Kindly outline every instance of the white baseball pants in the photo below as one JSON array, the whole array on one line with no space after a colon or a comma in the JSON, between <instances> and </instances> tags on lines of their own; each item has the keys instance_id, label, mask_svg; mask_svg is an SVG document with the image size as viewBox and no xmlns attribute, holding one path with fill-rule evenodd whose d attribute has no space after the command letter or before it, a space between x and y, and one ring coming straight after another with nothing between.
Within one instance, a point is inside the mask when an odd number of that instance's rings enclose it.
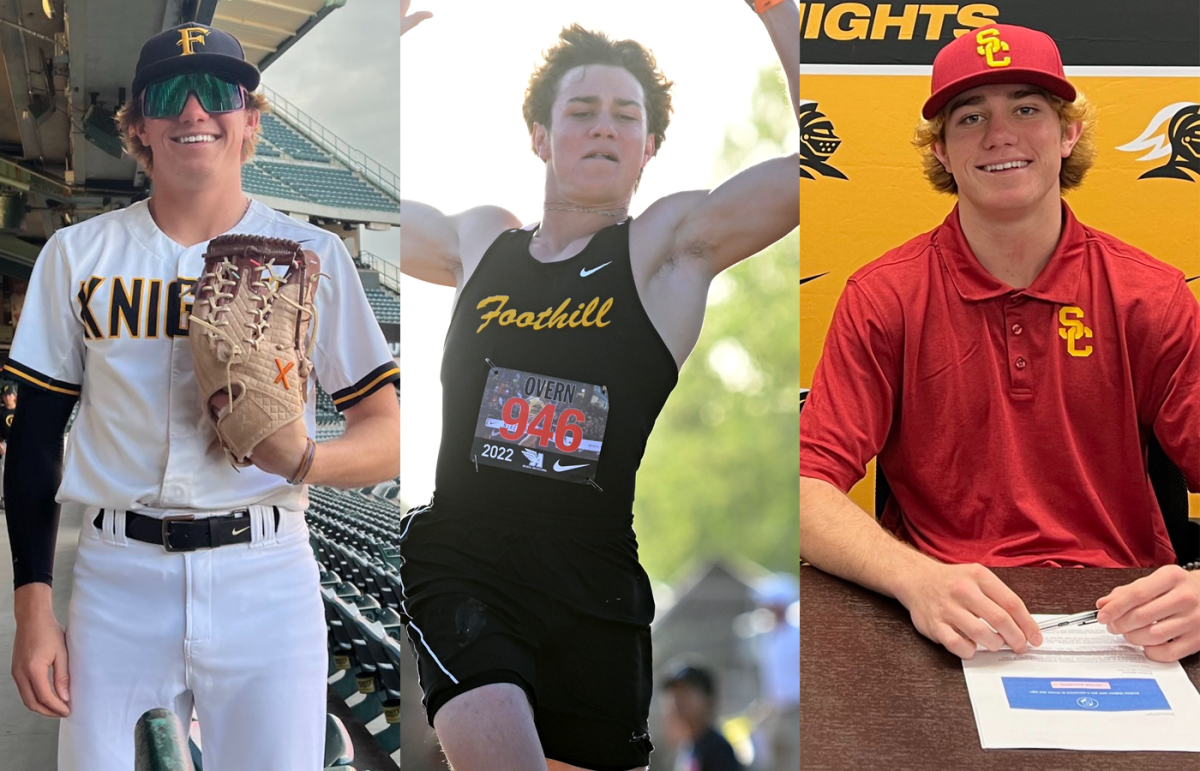
<instances>
[{"instance_id":1,"label":"white baseball pants","mask_svg":"<svg viewBox=\"0 0 1200 771\"><path fill-rule=\"evenodd\" d=\"M186 733L194 705L201 728L205 771L318 771L322 768L327 690L327 637L318 574L302 512L280 509L279 533L273 533L273 508L251 506L252 543L171 554L161 547L126 538L123 512L106 511L101 530L92 525L98 509L85 510L66 629L70 679L70 716L61 721L58 750L58 771L129 771L134 768L134 726L141 714L157 706L174 710ZM155 516L174 512L141 512Z\"/></svg>"}]
</instances>

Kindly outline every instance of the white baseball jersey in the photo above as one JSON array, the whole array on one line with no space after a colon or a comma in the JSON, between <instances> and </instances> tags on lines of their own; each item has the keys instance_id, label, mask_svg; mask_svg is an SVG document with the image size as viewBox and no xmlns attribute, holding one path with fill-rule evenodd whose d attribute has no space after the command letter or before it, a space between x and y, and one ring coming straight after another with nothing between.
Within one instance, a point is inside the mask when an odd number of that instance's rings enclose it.
<instances>
[{"instance_id":1,"label":"white baseball jersey","mask_svg":"<svg viewBox=\"0 0 1200 771\"><path fill-rule=\"evenodd\" d=\"M187 334L188 317L207 242L184 248L159 231L145 201L56 232L45 246L34 267L25 304L6 370L18 379L81 399L56 500L112 509L188 509L215 512L259 503L303 510L307 504L306 489L250 466L237 471L226 459L200 401ZM323 274L316 297L318 326L312 357L317 378L341 410L400 377L347 250L337 236L252 202L243 219L229 232L295 240L319 255ZM315 437L315 397L311 391L305 417L309 435Z\"/></svg>"}]
</instances>

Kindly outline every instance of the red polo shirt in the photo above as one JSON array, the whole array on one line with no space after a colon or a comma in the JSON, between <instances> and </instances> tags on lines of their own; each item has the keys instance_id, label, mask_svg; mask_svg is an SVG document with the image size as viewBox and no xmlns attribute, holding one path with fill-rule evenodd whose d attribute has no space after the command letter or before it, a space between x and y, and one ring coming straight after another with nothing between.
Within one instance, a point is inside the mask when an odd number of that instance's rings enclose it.
<instances>
[{"instance_id":1,"label":"red polo shirt","mask_svg":"<svg viewBox=\"0 0 1200 771\"><path fill-rule=\"evenodd\" d=\"M950 563L977 562L990 566L1072 565L1146 568L1174 563L1174 554L1145 467L1146 440L1152 430L1194 490L1200 490L1200 309L1179 271L1118 240L1080 224L1064 202L1064 229L1055 253L1031 286L1018 291L992 276L977 262L961 230L956 208L939 227L884 255L852 275L838 304L800 423L800 475L827 481L845 492L864 476L867 461L878 456L893 491L881 523L926 554Z\"/></svg>"}]
</instances>

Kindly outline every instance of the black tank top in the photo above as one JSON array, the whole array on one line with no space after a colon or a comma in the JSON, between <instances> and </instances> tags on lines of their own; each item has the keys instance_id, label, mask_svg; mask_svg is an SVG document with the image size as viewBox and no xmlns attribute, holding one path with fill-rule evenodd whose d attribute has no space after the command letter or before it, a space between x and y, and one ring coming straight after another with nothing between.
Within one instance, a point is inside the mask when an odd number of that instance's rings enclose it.
<instances>
[{"instance_id":1,"label":"black tank top","mask_svg":"<svg viewBox=\"0 0 1200 771\"><path fill-rule=\"evenodd\" d=\"M436 473L436 505L486 516L490 510L544 522L547 514L566 526L611 525L631 522L636 474L655 420L679 377L676 362L642 307L632 274L629 245L630 219L600 230L577 256L559 262L543 263L532 258L529 249L533 230L509 230L491 244L458 298L447 335L441 371L443 394L443 426ZM478 463L473 447L484 392L494 368L514 369L543 376L605 386L608 398L607 422L593 484L580 484Z\"/></svg>"}]
</instances>

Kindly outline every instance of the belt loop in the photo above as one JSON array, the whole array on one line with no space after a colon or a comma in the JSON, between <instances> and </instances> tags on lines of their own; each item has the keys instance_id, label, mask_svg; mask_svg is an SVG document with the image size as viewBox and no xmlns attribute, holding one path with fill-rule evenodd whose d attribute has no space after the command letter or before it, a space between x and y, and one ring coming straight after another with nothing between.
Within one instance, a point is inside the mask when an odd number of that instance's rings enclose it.
<instances>
[{"instance_id":1,"label":"belt loop","mask_svg":"<svg viewBox=\"0 0 1200 771\"><path fill-rule=\"evenodd\" d=\"M109 544L113 544L114 540L111 535L111 523L110 510L101 507L98 512L100 517L99 530L99 537L102 542Z\"/></svg>"},{"instance_id":2,"label":"belt loop","mask_svg":"<svg viewBox=\"0 0 1200 771\"><path fill-rule=\"evenodd\" d=\"M101 516L100 537L102 541L110 545L119 546L128 546L128 541L124 531L125 511L104 508L99 510Z\"/></svg>"},{"instance_id":3,"label":"belt loop","mask_svg":"<svg viewBox=\"0 0 1200 771\"><path fill-rule=\"evenodd\" d=\"M113 527L114 544L126 547L130 544L126 532L126 520L127 512L124 510L115 510L110 512L113 522L112 529Z\"/></svg>"},{"instance_id":4,"label":"belt loop","mask_svg":"<svg viewBox=\"0 0 1200 771\"><path fill-rule=\"evenodd\" d=\"M274 520L274 507L259 505L253 505L249 507L254 537L251 542L251 548L275 544L278 540Z\"/></svg>"}]
</instances>

